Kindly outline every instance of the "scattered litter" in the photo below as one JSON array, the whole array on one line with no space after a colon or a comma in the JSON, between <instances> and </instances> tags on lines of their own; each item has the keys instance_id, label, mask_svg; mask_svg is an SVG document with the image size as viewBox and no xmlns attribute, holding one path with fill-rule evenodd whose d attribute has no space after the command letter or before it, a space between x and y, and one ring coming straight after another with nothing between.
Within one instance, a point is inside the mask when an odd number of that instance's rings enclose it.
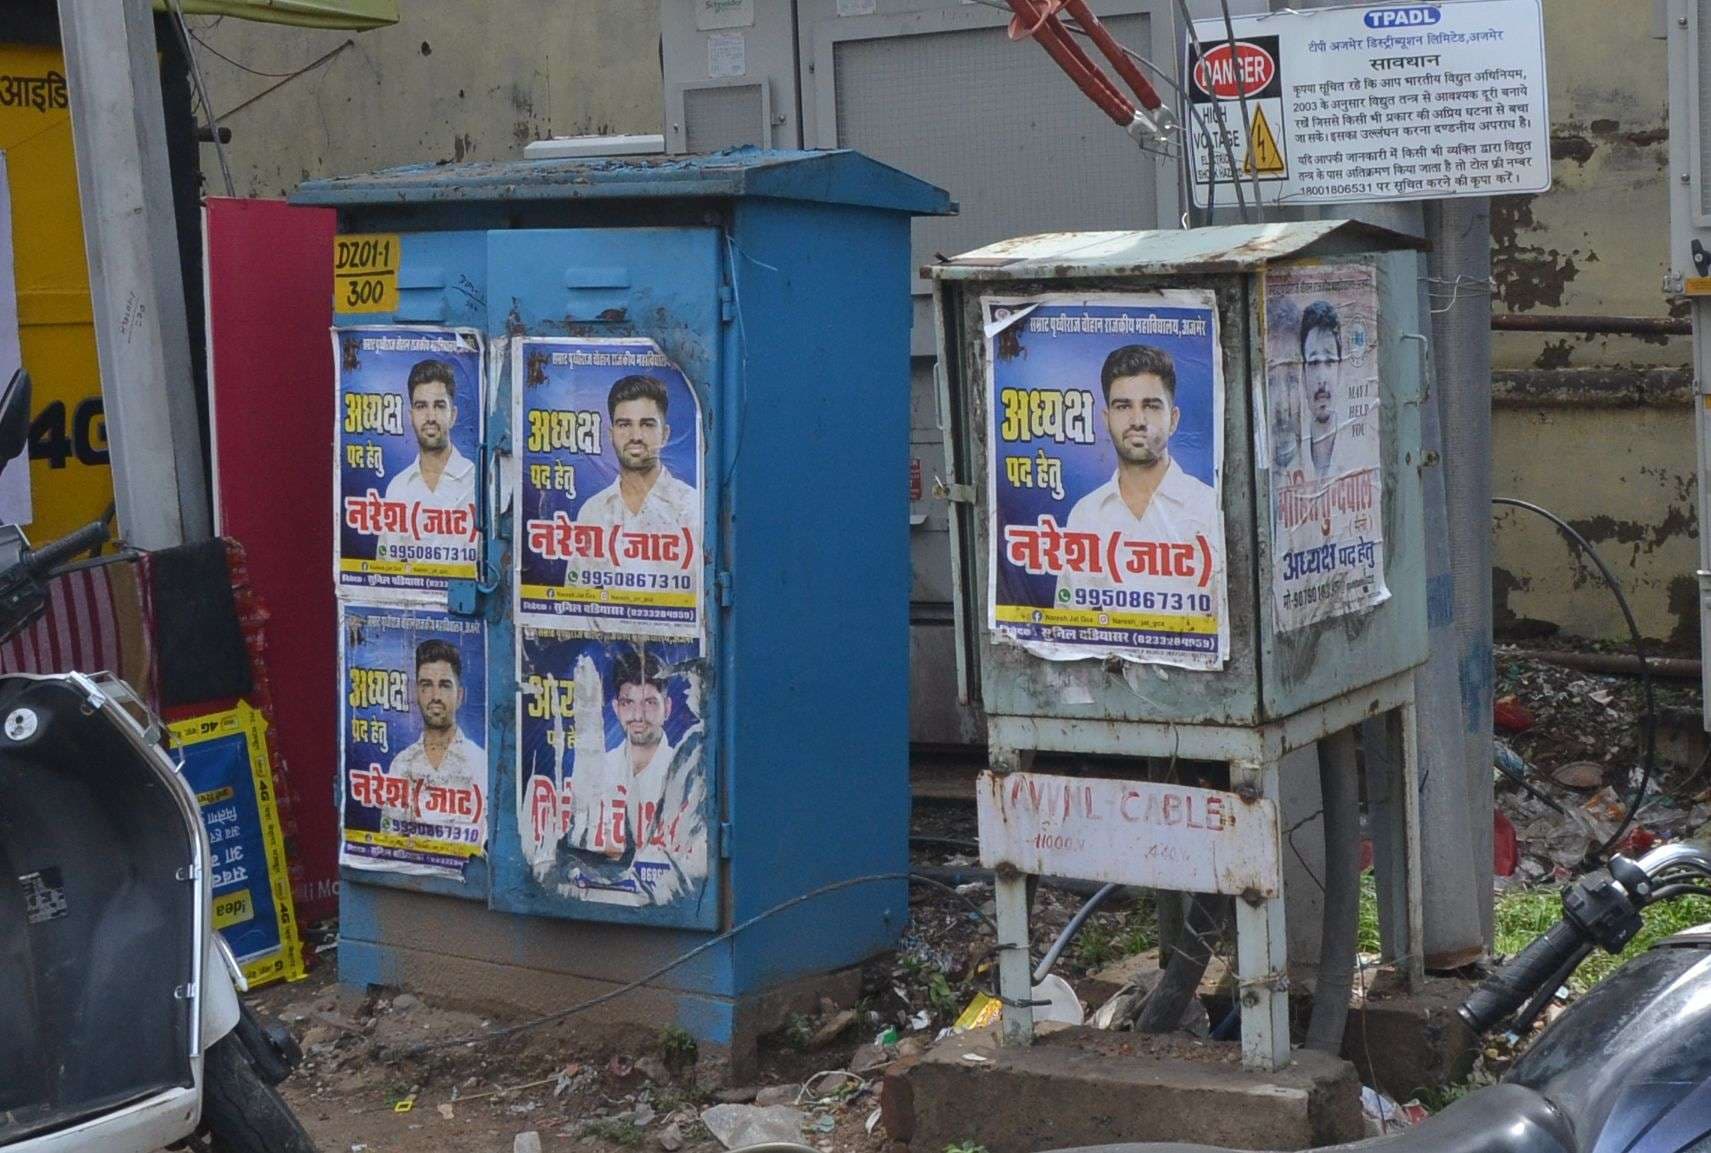
<instances>
[{"instance_id":1,"label":"scattered litter","mask_svg":"<svg viewBox=\"0 0 1711 1153\"><path fill-rule=\"evenodd\" d=\"M899 1039L898 1030L894 1027L888 1027L875 1036L874 1044L883 1047L895 1046Z\"/></svg>"},{"instance_id":2,"label":"scattered litter","mask_svg":"<svg viewBox=\"0 0 1711 1153\"><path fill-rule=\"evenodd\" d=\"M1603 765L1595 762L1582 760L1566 764L1551 774L1551 778L1557 785L1578 790L1590 790L1598 788L1603 782L1605 769Z\"/></svg>"},{"instance_id":3,"label":"scattered litter","mask_svg":"<svg viewBox=\"0 0 1711 1153\"><path fill-rule=\"evenodd\" d=\"M826 1114L817 1118L810 1127L815 1131L821 1133L832 1133L836 1127L836 1118L830 1114Z\"/></svg>"},{"instance_id":4,"label":"scattered litter","mask_svg":"<svg viewBox=\"0 0 1711 1153\"><path fill-rule=\"evenodd\" d=\"M412 1094L395 1102L393 1106L393 1112L401 1114L410 1112L413 1110L416 1099L416 1095Z\"/></svg>"},{"instance_id":5,"label":"scattered litter","mask_svg":"<svg viewBox=\"0 0 1711 1153\"><path fill-rule=\"evenodd\" d=\"M858 1095L868 1087L868 1082L863 1078L847 1070L827 1070L816 1073L807 1079L796 1096L795 1103L800 1105L808 1102L831 1103L840 1102Z\"/></svg>"},{"instance_id":6,"label":"scattered litter","mask_svg":"<svg viewBox=\"0 0 1711 1153\"><path fill-rule=\"evenodd\" d=\"M648 1103L644 1101L638 1103L634 1112L633 1121L638 1128L646 1128L657 1118L656 1110Z\"/></svg>"},{"instance_id":7,"label":"scattered litter","mask_svg":"<svg viewBox=\"0 0 1711 1153\"><path fill-rule=\"evenodd\" d=\"M966 1062L973 1064L988 1064L992 1063L992 1058L980 1053L974 1052L966 1052L961 1055L961 1059Z\"/></svg>"},{"instance_id":8,"label":"scattered litter","mask_svg":"<svg viewBox=\"0 0 1711 1153\"><path fill-rule=\"evenodd\" d=\"M801 1110L785 1105L766 1106L733 1104L721 1104L709 1108L700 1113L701 1121L718 1141L728 1149L736 1149L751 1145L778 1142L801 1143L807 1117Z\"/></svg>"},{"instance_id":9,"label":"scattered litter","mask_svg":"<svg viewBox=\"0 0 1711 1153\"><path fill-rule=\"evenodd\" d=\"M684 1146L684 1136L678 1123L674 1121L664 1127L657 1136L657 1141L664 1153L675 1153Z\"/></svg>"},{"instance_id":10,"label":"scattered litter","mask_svg":"<svg viewBox=\"0 0 1711 1153\"><path fill-rule=\"evenodd\" d=\"M538 1131L530 1130L518 1133L514 1138L513 1145L513 1153L542 1153L542 1143Z\"/></svg>"},{"instance_id":11,"label":"scattered litter","mask_svg":"<svg viewBox=\"0 0 1711 1153\"><path fill-rule=\"evenodd\" d=\"M1499 730L1512 733L1522 733L1534 727L1536 720L1532 711L1522 704L1517 696L1509 695L1494 700L1494 722Z\"/></svg>"},{"instance_id":12,"label":"scattered litter","mask_svg":"<svg viewBox=\"0 0 1711 1153\"><path fill-rule=\"evenodd\" d=\"M929 1027L933 1023L930 1010L922 1009L909 1018L908 1026L911 1031L920 1031Z\"/></svg>"},{"instance_id":13,"label":"scattered litter","mask_svg":"<svg viewBox=\"0 0 1711 1153\"><path fill-rule=\"evenodd\" d=\"M873 1133L882 1116L882 1109L874 1108L870 1113L865 1122L865 1131L870 1137Z\"/></svg>"},{"instance_id":14,"label":"scattered litter","mask_svg":"<svg viewBox=\"0 0 1711 1153\"><path fill-rule=\"evenodd\" d=\"M1032 998L1035 1002L1034 1015L1036 1022L1050 1021L1080 1026L1085 1021L1085 1008L1067 980L1056 974L1048 974L1042 982L1032 987ZM1047 1005L1038 1005L1039 1001L1048 1001Z\"/></svg>"},{"instance_id":15,"label":"scattered litter","mask_svg":"<svg viewBox=\"0 0 1711 1153\"><path fill-rule=\"evenodd\" d=\"M997 1021L1001 1013L1001 1002L989 994L982 992L976 994L956 1019L951 1028L953 1032L961 1033L987 1026Z\"/></svg>"},{"instance_id":16,"label":"scattered litter","mask_svg":"<svg viewBox=\"0 0 1711 1153\"><path fill-rule=\"evenodd\" d=\"M437 1110L440 1116L446 1120L451 1120L455 1119L455 1111L452 1103L447 1102L438 1105Z\"/></svg>"},{"instance_id":17,"label":"scattered litter","mask_svg":"<svg viewBox=\"0 0 1711 1153\"><path fill-rule=\"evenodd\" d=\"M1411 1128L1425 1118L1426 1110L1415 1100L1406 1105L1399 1105L1390 1097L1369 1087L1362 1086L1361 1095L1362 1108L1366 1131L1369 1137L1379 1137L1396 1130Z\"/></svg>"}]
</instances>

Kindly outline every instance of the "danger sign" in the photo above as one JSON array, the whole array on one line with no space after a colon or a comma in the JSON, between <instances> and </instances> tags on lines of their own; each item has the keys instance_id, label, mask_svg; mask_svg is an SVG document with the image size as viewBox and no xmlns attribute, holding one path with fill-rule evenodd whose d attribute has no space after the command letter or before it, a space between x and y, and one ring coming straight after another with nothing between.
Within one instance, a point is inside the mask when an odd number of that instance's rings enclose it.
<instances>
[{"instance_id":1,"label":"danger sign","mask_svg":"<svg viewBox=\"0 0 1711 1153\"><path fill-rule=\"evenodd\" d=\"M1234 182L1267 203L1326 203L1443 198L1546 191L1551 179L1541 0L1459 0L1455 3L1362 5L1295 11L1196 22L1183 64L1191 116L1183 131L1195 204L1234 203Z\"/></svg>"},{"instance_id":2,"label":"danger sign","mask_svg":"<svg viewBox=\"0 0 1711 1153\"><path fill-rule=\"evenodd\" d=\"M1287 151L1274 126L1284 123L1284 74L1279 62L1279 36L1270 35L1239 38L1232 44L1228 37L1202 32L1199 53L1190 42L1189 65L1191 109L1188 137L1193 143L1194 181L1204 184L1208 177L1224 183L1232 179L1232 166L1237 166L1243 179L1277 182L1288 179Z\"/></svg>"}]
</instances>

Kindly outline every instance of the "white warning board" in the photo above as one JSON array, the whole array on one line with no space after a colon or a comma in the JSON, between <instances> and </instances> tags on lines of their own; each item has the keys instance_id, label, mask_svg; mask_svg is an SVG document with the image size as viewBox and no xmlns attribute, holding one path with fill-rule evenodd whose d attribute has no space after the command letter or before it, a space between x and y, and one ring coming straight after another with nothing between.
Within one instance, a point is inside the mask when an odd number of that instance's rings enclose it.
<instances>
[{"instance_id":1,"label":"white warning board","mask_svg":"<svg viewBox=\"0 0 1711 1153\"><path fill-rule=\"evenodd\" d=\"M1188 42L1185 73L1192 111L1183 139L1190 153L1194 202L1204 207L1212 180L1215 202L1233 206L1232 176L1238 173L1247 192L1256 178L1265 203L1323 203L1424 199L1547 191L1552 181L1541 0L1449 0L1435 4L1394 4L1296 10L1234 19L1234 50L1222 17L1194 23L1199 46Z\"/></svg>"}]
</instances>

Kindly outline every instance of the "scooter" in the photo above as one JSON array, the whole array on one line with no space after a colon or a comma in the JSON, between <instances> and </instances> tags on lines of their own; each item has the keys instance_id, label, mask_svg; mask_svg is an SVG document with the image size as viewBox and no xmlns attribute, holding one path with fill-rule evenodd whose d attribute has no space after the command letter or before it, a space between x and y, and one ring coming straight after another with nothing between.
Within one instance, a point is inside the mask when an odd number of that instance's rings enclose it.
<instances>
[{"instance_id":1,"label":"scooter","mask_svg":"<svg viewBox=\"0 0 1711 1153\"><path fill-rule=\"evenodd\" d=\"M109 674L0 675L0 1148L9 1153L143 1153L187 1141L221 1153L315 1153L312 1141L275 1089L300 1055L286 1032L265 1027L238 999L247 986L236 960L212 925L210 850L195 794L161 743L161 726L129 687ZM34 551L16 526L0 526L0 641L16 633L45 611L48 580L108 540L99 521ZM0 398L0 462L16 459L27 441L30 381L20 371Z\"/></svg>"},{"instance_id":2,"label":"scooter","mask_svg":"<svg viewBox=\"0 0 1711 1153\"><path fill-rule=\"evenodd\" d=\"M1412 1129L1332 1149L1382 1153L1711 1153L1711 925L1703 925L1663 940L1607 976L1548 1025L1498 1084L1466 1096ZM1478 1035L1506 1023L1512 1032L1526 1033L1569 976L1597 947L1618 954L1641 929L1641 908L1692 893L1711 896L1711 849L1679 842L1657 848L1634 860L1619 856L1565 892L1561 920L1486 979L1459 1009L1459 1018ZM1095 1146L1072 1153L1212 1153L1209 1147L1163 1143Z\"/></svg>"}]
</instances>

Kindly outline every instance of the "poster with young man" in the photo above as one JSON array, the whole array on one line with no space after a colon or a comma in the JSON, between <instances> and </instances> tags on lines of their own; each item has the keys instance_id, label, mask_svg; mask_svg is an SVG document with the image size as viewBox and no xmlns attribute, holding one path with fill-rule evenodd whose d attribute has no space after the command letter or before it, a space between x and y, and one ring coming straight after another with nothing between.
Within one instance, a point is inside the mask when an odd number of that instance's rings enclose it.
<instances>
[{"instance_id":1,"label":"poster with young man","mask_svg":"<svg viewBox=\"0 0 1711 1153\"><path fill-rule=\"evenodd\" d=\"M339 530L335 581L341 594L376 594L375 599L407 601L442 598L448 580L476 578L478 561L477 474L483 407L482 339L474 330L401 326L335 327L332 332L338 394L335 489Z\"/></svg>"},{"instance_id":2,"label":"poster with young man","mask_svg":"<svg viewBox=\"0 0 1711 1153\"><path fill-rule=\"evenodd\" d=\"M1265 274L1266 341L1266 399L1268 415L1258 447L1272 471L1273 601L1280 632L1368 609L1386 600L1382 522L1383 490L1380 460L1380 398L1378 373L1376 269L1370 264L1343 263L1328 265L1272 266Z\"/></svg>"},{"instance_id":3,"label":"poster with young man","mask_svg":"<svg viewBox=\"0 0 1711 1153\"><path fill-rule=\"evenodd\" d=\"M1146 294L1066 295L985 299L991 549L989 560L989 626L997 636L1048 659L1108 657L1195 669L1221 669L1229 648L1221 493L1224 389L1215 296L1203 290L1171 290Z\"/></svg>"},{"instance_id":4,"label":"poster with young man","mask_svg":"<svg viewBox=\"0 0 1711 1153\"><path fill-rule=\"evenodd\" d=\"M520 468L517 621L544 627L698 640L704 627L702 596L704 502L702 424L698 399L686 378L651 340L643 338L521 338L513 344L513 380L521 398L514 435Z\"/></svg>"},{"instance_id":5,"label":"poster with young man","mask_svg":"<svg viewBox=\"0 0 1711 1153\"><path fill-rule=\"evenodd\" d=\"M430 610L345 606L342 631L343 703L343 763L341 864L356 868L463 879L469 860L485 855L489 817L485 714L486 660L484 622Z\"/></svg>"},{"instance_id":6,"label":"poster with young man","mask_svg":"<svg viewBox=\"0 0 1711 1153\"><path fill-rule=\"evenodd\" d=\"M708 794L701 657L696 643L641 640L611 641L526 628L520 645L518 815L524 855L537 881L568 898L639 908L699 903L704 897L709 857Z\"/></svg>"}]
</instances>

